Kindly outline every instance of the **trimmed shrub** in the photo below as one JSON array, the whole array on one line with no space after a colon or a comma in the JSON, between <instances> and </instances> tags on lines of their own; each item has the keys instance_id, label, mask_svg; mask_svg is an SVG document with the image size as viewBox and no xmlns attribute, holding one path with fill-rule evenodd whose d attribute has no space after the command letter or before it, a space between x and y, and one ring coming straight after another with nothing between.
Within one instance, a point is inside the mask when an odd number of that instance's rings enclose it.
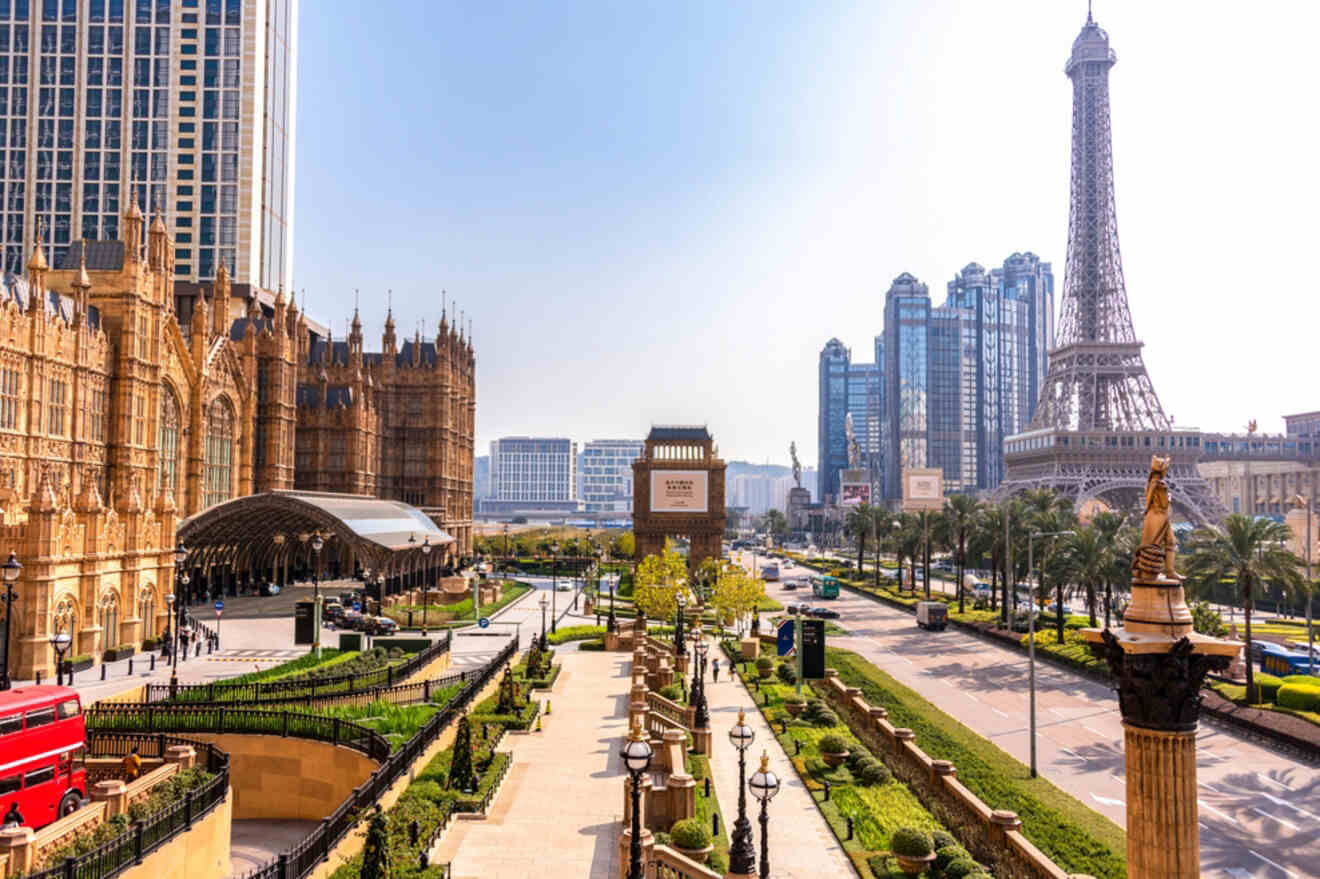
<instances>
[{"instance_id":1,"label":"trimmed shrub","mask_svg":"<svg viewBox=\"0 0 1320 879\"><path fill-rule=\"evenodd\" d=\"M797 677L795 669L787 663L780 663L777 667L776 672L779 679L785 684L793 684L797 682Z\"/></svg>"},{"instance_id":2,"label":"trimmed shrub","mask_svg":"<svg viewBox=\"0 0 1320 879\"><path fill-rule=\"evenodd\" d=\"M950 846L958 846L960 845L955 836L946 830L941 829L932 832L932 838L934 847L937 852L941 849Z\"/></svg>"},{"instance_id":3,"label":"trimmed shrub","mask_svg":"<svg viewBox=\"0 0 1320 879\"><path fill-rule=\"evenodd\" d=\"M1289 683L1281 686L1277 691L1275 701L1280 706L1298 710L1320 712L1320 685L1298 684Z\"/></svg>"},{"instance_id":4,"label":"trimmed shrub","mask_svg":"<svg viewBox=\"0 0 1320 879\"><path fill-rule=\"evenodd\" d=\"M925 857L933 852L933 842L929 833L921 829L910 827L902 827L893 832L890 847L894 853L916 858Z\"/></svg>"},{"instance_id":5,"label":"trimmed shrub","mask_svg":"<svg viewBox=\"0 0 1320 879\"><path fill-rule=\"evenodd\" d=\"M671 683L663 687L659 690L659 694L665 698L677 702L682 698L682 693L680 685L676 683Z\"/></svg>"},{"instance_id":6,"label":"trimmed shrub","mask_svg":"<svg viewBox=\"0 0 1320 879\"><path fill-rule=\"evenodd\" d=\"M944 876L948 879L964 879L975 874L984 872L979 864L969 857L961 857L950 861L944 869Z\"/></svg>"},{"instance_id":7,"label":"trimmed shrub","mask_svg":"<svg viewBox=\"0 0 1320 879\"><path fill-rule=\"evenodd\" d=\"M1283 683L1288 684L1301 684L1316 687L1320 687L1320 677L1302 674L1300 675L1289 675L1282 678Z\"/></svg>"},{"instance_id":8,"label":"trimmed shrub","mask_svg":"<svg viewBox=\"0 0 1320 879\"><path fill-rule=\"evenodd\" d=\"M849 751L849 742L841 736L836 734L827 734L819 739L817 743L817 747L820 753L841 753Z\"/></svg>"},{"instance_id":9,"label":"trimmed shrub","mask_svg":"<svg viewBox=\"0 0 1320 879\"><path fill-rule=\"evenodd\" d=\"M864 747L860 745L855 745L850 751L846 764L850 771L856 772L863 764L876 760L871 753Z\"/></svg>"},{"instance_id":10,"label":"trimmed shrub","mask_svg":"<svg viewBox=\"0 0 1320 879\"><path fill-rule=\"evenodd\" d=\"M862 784L872 786L887 784L893 779L893 775L885 765L877 760L873 759L860 765L855 775Z\"/></svg>"},{"instance_id":11,"label":"trimmed shrub","mask_svg":"<svg viewBox=\"0 0 1320 879\"><path fill-rule=\"evenodd\" d=\"M949 844L935 848L936 857L933 863L933 873L941 876L950 863L962 859L970 859L970 855L962 846L955 844Z\"/></svg>"},{"instance_id":12,"label":"trimmed shrub","mask_svg":"<svg viewBox=\"0 0 1320 879\"><path fill-rule=\"evenodd\" d=\"M581 651L587 651L600 652L605 651L606 647L603 639L593 639L584 641L580 643L578 649Z\"/></svg>"},{"instance_id":13,"label":"trimmed shrub","mask_svg":"<svg viewBox=\"0 0 1320 879\"><path fill-rule=\"evenodd\" d=\"M766 678L770 675L774 667L774 663L772 659L763 656L758 658L755 664L759 677Z\"/></svg>"},{"instance_id":14,"label":"trimmed shrub","mask_svg":"<svg viewBox=\"0 0 1320 879\"><path fill-rule=\"evenodd\" d=\"M679 820L673 824L670 831L670 836L674 844L683 849L695 850L702 849L711 844L711 836L705 823L693 818Z\"/></svg>"},{"instance_id":15,"label":"trimmed shrub","mask_svg":"<svg viewBox=\"0 0 1320 879\"><path fill-rule=\"evenodd\" d=\"M831 727L839 725L839 719L833 712L828 709L823 708L810 718L814 725L821 727Z\"/></svg>"},{"instance_id":16,"label":"trimmed shrub","mask_svg":"<svg viewBox=\"0 0 1320 879\"><path fill-rule=\"evenodd\" d=\"M1281 679L1275 676L1265 673L1258 673L1254 675L1254 681L1259 691L1259 697L1261 702L1272 702L1276 701L1277 692L1283 683Z\"/></svg>"}]
</instances>

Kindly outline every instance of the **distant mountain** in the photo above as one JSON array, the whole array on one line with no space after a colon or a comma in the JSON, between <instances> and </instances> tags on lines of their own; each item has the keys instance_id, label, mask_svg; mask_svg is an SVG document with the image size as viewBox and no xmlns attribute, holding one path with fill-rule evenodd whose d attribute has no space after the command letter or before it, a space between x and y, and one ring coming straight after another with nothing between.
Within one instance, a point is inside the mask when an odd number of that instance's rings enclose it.
<instances>
[{"instance_id":1,"label":"distant mountain","mask_svg":"<svg viewBox=\"0 0 1320 879\"><path fill-rule=\"evenodd\" d=\"M792 475L792 469L788 466L769 464L756 464L745 461L728 461L726 471L726 478L732 478L736 476L761 476L769 478L775 478ZM809 474L814 483L815 473L814 468L804 467L802 479L804 484L807 484Z\"/></svg>"}]
</instances>

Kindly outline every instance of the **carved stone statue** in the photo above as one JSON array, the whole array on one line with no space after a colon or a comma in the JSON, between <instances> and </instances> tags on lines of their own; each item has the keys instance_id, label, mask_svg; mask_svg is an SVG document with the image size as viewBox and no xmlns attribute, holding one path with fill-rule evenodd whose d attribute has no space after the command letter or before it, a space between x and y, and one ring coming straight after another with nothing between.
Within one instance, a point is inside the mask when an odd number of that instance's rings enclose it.
<instances>
[{"instance_id":1,"label":"carved stone statue","mask_svg":"<svg viewBox=\"0 0 1320 879\"><path fill-rule=\"evenodd\" d=\"M792 464L792 474L795 481L795 487L801 488L801 465L797 455L795 442L790 442L790 453Z\"/></svg>"},{"instance_id":2,"label":"carved stone statue","mask_svg":"<svg viewBox=\"0 0 1320 879\"><path fill-rule=\"evenodd\" d=\"M852 413L850 412L845 415L845 431L847 444L848 464L849 469L855 470L859 468L861 459L860 448L855 433Z\"/></svg>"},{"instance_id":3,"label":"carved stone statue","mask_svg":"<svg viewBox=\"0 0 1320 879\"><path fill-rule=\"evenodd\" d=\"M1176 542L1171 527L1169 492L1167 480L1171 458L1152 456L1145 496L1146 503L1140 543L1133 557L1132 574L1134 580L1147 582L1159 580L1181 582L1183 578L1175 572L1174 559Z\"/></svg>"}]
</instances>

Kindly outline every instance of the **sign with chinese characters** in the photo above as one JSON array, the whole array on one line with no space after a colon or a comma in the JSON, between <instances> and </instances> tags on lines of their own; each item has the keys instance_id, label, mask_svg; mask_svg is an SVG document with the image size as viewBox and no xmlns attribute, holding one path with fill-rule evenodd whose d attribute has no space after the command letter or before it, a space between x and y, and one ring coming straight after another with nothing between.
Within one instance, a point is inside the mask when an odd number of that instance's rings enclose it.
<instances>
[{"instance_id":1,"label":"sign with chinese characters","mask_svg":"<svg viewBox=\"0 0 1320 879\"><path fill-rule=\"evenodd\" d=\"M804 680L821 679L825 678L825 621L821 619L802 619L802 676Z\"/></svg>"},{"instance_id":2,"label":"sign with chinese characters","mask_svg":"<svg viewBox=\"0 0 1320 879\"><path fill-rule=\"evenodd\" d=\"M668 470L651 470L651 512L656 513L674 512L694 513L706 513L708 509L708 471Z\"/></svg>"},{"instance_id":3,"label":"sign with chinese characters","mask_svg":"<svg viewBox=\"0 0 1320 879\"><path fill-rule=\"evenodd\" d=\"M942 470L938 468L904 468L902 486L903 490L902 507L904 512L928 511L937 511L942 509L944 501L943 495Z\"/></svg>"}]
</instances>

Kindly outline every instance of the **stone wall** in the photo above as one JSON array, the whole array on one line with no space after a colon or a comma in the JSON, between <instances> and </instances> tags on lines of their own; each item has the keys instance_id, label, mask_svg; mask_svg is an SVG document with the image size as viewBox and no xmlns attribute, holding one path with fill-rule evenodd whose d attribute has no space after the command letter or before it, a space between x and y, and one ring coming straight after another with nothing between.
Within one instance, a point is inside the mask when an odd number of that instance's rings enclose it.
<instances>
[{"instance_id":1,"label":"stone wall","mask_svg":"<svg viewBox=\"0 0 1320 879\"><path fill-rule=\"evenodd\" d=\"M119 875L118 879L224 879L231 875L231 859L230 846L232 811L237 791L231 788L230 794L204 817L194 822L191 829L177 836L144 858L141 864L130 867Z\"/></svg>"}]
</instances>

